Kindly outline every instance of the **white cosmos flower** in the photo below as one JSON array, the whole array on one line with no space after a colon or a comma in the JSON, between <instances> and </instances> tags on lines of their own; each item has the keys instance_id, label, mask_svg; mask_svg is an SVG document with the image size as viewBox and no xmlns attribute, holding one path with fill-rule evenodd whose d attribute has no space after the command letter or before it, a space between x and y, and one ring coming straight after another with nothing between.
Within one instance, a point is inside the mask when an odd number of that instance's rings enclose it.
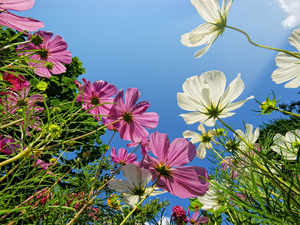
<instances>
[{"instance_id":1,"label":"white cosmos flower","mask_svg":"<svg viewBox=\"0 0 300 225\"><path fill-rule=\"evenodd\" d=\"M241 130L240 129L236 130L237 133L250 144L250 145L255 146L255 144L259 136L260 132L259 133L259 128L256 128L256 129L253 134L253 125L249 124L246 124L245 127L246 132L245 133ZM242 149L248 148L247 147L247 146L242 140L239 145ZM238 140L240 140L240 138L234 134L235 138Z\"/></svg>"},{"instance_id":2,"label":"white cosmos flower","mask_svg":"<svg viewBox=\"0 0 300 225\"><path fill-rule=\"evenodd\" d=\"M273 81L278 84L291 80L290 82L286 83L284 87L289 88L296 88L300 86L300 59L283 52L279 52L275 59L276 63L276 65L280 68L278 68L273 72L272 77ZM289 39L290 44L297 48L298 52L294 54L296 54L300 56L300 27L299 27L293 31Z\"/></svg>"},{"instance_id":3,"label":"white cosmos flower","mask_svg":"<svg viewBox=\"0 0 300 225\"><path fill-rule=\"evenodd\" d=\"M300 146L300 130L297 130L293 131L288 131L285 136L283 136L280 134L276 134L273 139L276 145L271 147L273 151L277 152L278 154L282 154L284 158L285 158L288 160L296 160L298 151Z\"/></svg>"},{"instance_id":4,"label":"white cosmos flower","mask_svg":"<svg viewBox=\"0 0 300 225\"><path fill-rule=\"evenodd\" d=\"M226 197L225 193L219 190L220 189L210 184L209 187L209 189L204 196L198 196L198 200L203 204L203 207L200 209L205 210L214 209L214 211L218 210L225 202L226 201ZM217 183L219 182L212 180L213 181ZM222 196L224 197L221 197Z\"/></svg>"},{"instance_id":5,"label":"white cosmos flower","mask_svg":"<svg viewBox=\"0 0 300 225\"><path fill-rule=\"evenodd\" d=\"M227 15L230 9L233 0L228 1L227 5L225 6L226 0L222 0L222 6L221 10L219 5L218 0L191 0L191 2L194 6L202 18L208 22L202 24L190 32L185 34L181 36L181 40L182 44L188 47L194 47L206 44L208 45L195 53L195 57L198 58L202 56L210 47L213 43L218 37L218 36L224 32L227 20Z\"/></svg>"},{"instance_id":6,"label":"white cosmos flower","mask_svg":"<svg viewBox=\"0 0 300 225\"><path fill-rule=\"evenodd\" d=\"M207 126L214 126L216 121L217 117L222 118L230 117L236 113L229 112L240 107L248 100L255 97L252 96L244 100L238 102L230 103L233 101L241 94L244 88L244 84L240 77L240 73L230 84L225 91L226 78L223 72L219 71L207 71L209 72L202 73L200 77L198 76L194 76L187 79L183 85L183 93L177 93L177 99L179 107L185 110L190 111L195 111L191 113L181 114L187 124L192 124L198 122L202 123Z\"/></svg>"},{"instance_id":7,"label":"white cosmos flower","mask_svg":"<svg viewBox=\"0 0 300 225\"><path fill-rule=\"evenodd\" d=\"M188 130L184 131L183 133L183 137L186 138L191 138L190 142L191 142L194 144L200 142L201 142L198 147L196 155L201 159L204 159L206 155L206 149L208 149L212 148L212 146L211 141L215 142L213 138L214 136L215 131L213 130L209 130L206 134L205 126L204 128L203 124L201 124L198 126L198 130L202 132L202 136L198 133Z\"/></svg>"},{"instance_id":8,"label":"white cosmos flower","mask_svg":"<svg viewBox=\"0 0 300 225\"><path fill-rule=\"evenodd\" d=\"M137 203L144 197L152 190L152 187L146 187L152 178L152 176L149 170L140 168L138 166L129 163L129 164L125 165L123 169L123 176L128 180L119 179L115 179L108 182L108 187L111 189L115 190L116 192L123 193L123 197L122 197L124 201L125 202L131 206L134 207L136 203ZM154 196L160 194L165 193L165 191L156 191L154 190L150 195L150 196Z\"/></svg>"}]
</instances>

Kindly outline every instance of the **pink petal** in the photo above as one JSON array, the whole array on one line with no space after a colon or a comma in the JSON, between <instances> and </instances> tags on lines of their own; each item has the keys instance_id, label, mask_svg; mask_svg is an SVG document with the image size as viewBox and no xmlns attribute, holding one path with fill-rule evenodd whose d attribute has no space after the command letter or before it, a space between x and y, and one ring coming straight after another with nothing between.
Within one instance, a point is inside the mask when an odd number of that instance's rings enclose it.
<instances>
[{"instance_id":1,"label":"pink petal","mask_svg":"<svg viewBox=\"0 0 300 225\"><path fill-rule=\"evenodd\" d=\"M208 175L206 170L205 169L201 167L191 166L187 166L185 167L181 167L173 168L172 171L172 175L171 173L172 178L170 179L161 178L162 182L158 183L160 188L169 192L172 194L181 198L189 198L193 197L202 196L208 191L209 182L208 182L197 175L200 175L208 179Z\"/></svg>"},{"instance_id":2,"label":"pink petal","mask_svg":"<svg viewBox=\"0 0 300 225\"><path fill-rule=\"evenodd\" d=\"M51 53L50 54L51 57L57 61L58 61L65 64L70 64L72 61L72 55L69 50L65 50L63 51Z\"/></svg>"},{"instance_id":3,"label":"pink petal","mask_svg":"<svg viewBox=\"0 0 300 225\"><path fill-rule=\"evenodd\" d=\"M35 2L35 0L2 0L1 3L0 8L3 9L19 11L24 11L29 9L32 8Z\"/></svg>"},{"instance_id":4,"label":"pink petal","mask_svg":"<svg viewBox=\"0 0 300 225\"><path fill-rule=\"evenodd\" d=\"M155 133L150 134L149 139L149 145L150 149L153 153L158 159L158 161L163 162L167 162L168 159L167 158L169 150L170 144L170 142L167 134L160 133L156 131Z\"/></svg>"},{"instance_id":5,"label":"pink petal","mask_svg":"<svg viewBox=\"0 0 300 225\"><path fill-rule=\"evenodd\" d=\"M49 41L48 46L49 50L51 54L57 52L61 52L67 49L68 47L68 45L62 37L58 35L56 35Z\"/></svg>"},{"instance_id":6,"label":"pink petal","mask_svg":"<svg viewBox=\"0 0 300 225\"><path fill-rule=\"evenodd\" d=\"M119 157L117 156L115 147L113 147L111 151L111 157L113 162L115 163L119 163Z\"/></svg>"},{"instance_id":7,"label":"pink petal","mask_svg":"<svg viewBox=\"0 0 300 225\"><path fill-rule=\"evenodd\" d=\"M151 129L157 128L159 117L157 113L148 112L150 113L145 113L141 115L135 115L134 118L134 122L138 123L142 126Z\"/></svg>"},{"instance_id":8,"label":"pink petal","mask_svg":"<svg viewBox=\"0 0 300 225\"><path fill-rule=\"evenodd\" d=\"M149 102L147 101L142 101L140 102L133 107L132 112L134 115L139 114L143 114L150 106Z\"/></svg>"},{"instance_id":9,"label":"pink petal","mask_svg":"<svg viewBox=\"0 0 300 225\"><path fill-rule=\"evenodd\" d=\"M27 30L28 31L34 31L43 27L44 27L44 23L40 21L30 18L23 17L15 15L7 11L5 11L0 14L0 24L4 26L7 26L13 29L15 29L19 31Z\"/></svg>"},{"instance_id":10,"label":"pink petal","mask_svg":"<svg viewBox=\"0 0 300 225\"><path fill-rule=\"evenodd\" d=\"M126 109L131 112L132 112L134 107L136 103L140 97L140 93L137 88L130 88L126 90L125 97Z\"/></svg>"},{"instance_id":11,"label":"pink petal","mask_svg":"<svg viewBox=\"0 0 300 225\"><path fill-rule=\"evenodd\" d=\"M182 166L192 161L196 155L196 149L195 145L194 145L186 139L180 138L176 138L171 144L170 146L168 158L168 162L170 166Z\"/></svg>"}]
</instances>

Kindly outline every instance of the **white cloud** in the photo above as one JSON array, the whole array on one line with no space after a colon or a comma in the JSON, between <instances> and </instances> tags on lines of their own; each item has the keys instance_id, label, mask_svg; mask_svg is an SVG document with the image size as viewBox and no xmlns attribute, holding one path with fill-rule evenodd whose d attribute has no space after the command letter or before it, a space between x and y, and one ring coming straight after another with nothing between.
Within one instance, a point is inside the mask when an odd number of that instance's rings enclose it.
<instances>
[{"instance_id":1,"label":"white cloud","mask_svg":"<svg viewBox=\"0 0 300 225\"><path fill-rule=\"evenodd\" d=\"M170 225L169 220L170 222L170 218L168 217L163 217L163 220L161 221L156 221L160 224L158 225ZM144 224L147 225L151 225L148 223Z\"/></svg>"},{"instance_id":2,"label":"white cloud","mask_svg":"<svg viewBox=\"0 0 300 225\"><path fill-rule=\"evenodd\" d=\"M281 24L286 28L292 28L296 27L300 25L300 0L277 0L278 3L280 8L285 12L288 14L288 15L285 20L283 20Z\"/></svg>"}]
</instances>

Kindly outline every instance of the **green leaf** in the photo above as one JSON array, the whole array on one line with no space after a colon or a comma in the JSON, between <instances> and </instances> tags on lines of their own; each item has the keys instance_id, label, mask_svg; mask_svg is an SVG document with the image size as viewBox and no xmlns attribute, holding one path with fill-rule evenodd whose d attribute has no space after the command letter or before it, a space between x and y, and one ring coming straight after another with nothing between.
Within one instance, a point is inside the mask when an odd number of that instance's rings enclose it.
<instances>
[{"instance_id":1,"label":"green leaf","mask_svg":"<svg viewBox=\"0 0 300 225\"><path fill-rule=\"evenodd\" d=\"M189 201L190 199L190 204L192 204L188 207L191 211L195 211L197 205L199 210L200 209L204 206L203 205L199 200L198 198L190 198Z\"/></svg>"},{"instance_id":2,"label":"green leaf","mask_svg":"<svg viewBox=\"0 0 300 225\"><path fill-rule=\"evenodd\" d=\"M22 207L14 209L0 210L0 215L13 212L15 211L19 211L23 210L27 208L30 208L32 206L25 206L27 207Z\"/></svg>"}]
</instances>

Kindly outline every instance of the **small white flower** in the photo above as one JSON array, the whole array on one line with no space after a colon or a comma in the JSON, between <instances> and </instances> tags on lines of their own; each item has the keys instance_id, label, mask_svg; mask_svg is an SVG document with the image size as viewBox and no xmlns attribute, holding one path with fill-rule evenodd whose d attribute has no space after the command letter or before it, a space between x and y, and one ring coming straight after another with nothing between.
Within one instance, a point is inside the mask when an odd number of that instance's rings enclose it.
<instances>
[{"instance_id":1,"label":"small white flower","mask_svg":"<svg viewBox=\"0 0 300 225\"><path fill-rule=\"evenodd\" d=\"M225 203L226 199L225 199L226 195L217 188L217 187L210 184L209 187L209 189L204 196L198 196L198 200L203 204L203 207L200 209L205 210L214 209L215 212L217 210ZM218 182L213 180L213 181L218 183ZM224 198L221 195L225 196Z\"/></svg>"},{"instance_id":2,"label":"small white flower","mask_svg":"<svg viewBox=\"0 0 300 225\"><path fill-rule=\"evenodd\" d=\"M296 88L300 86L300 59L283 52L279 52L275 59L276 63L276 65L280 68L278 68L273 72L272 77L273 81L278 84L291 80L290 82L286 83L284 87L289 88ZM289 39L290 44L297 48L298 52L294 54L298 54L300 57L300 27L299 27L293 31Z\"/></svg>"},{"instance_id":3,"label":"small white flower","mask_svg":"<svg viewBox=\"0 0 300 225\"><path fill-rule=\"evenodd\" d=\"M150 171L147 169L143 169L138 167L138 166L129 163L129 164L125 165L123 169L123 176L128 180L116 179L112 180L108 182L108 187L111 189L115 190L116 192L123 193L123 197L122 197L124 201L125 202L131 206L134 207L136 203L148 194L152 189L152 187L146 187L152 178ZM160 194L165 193L165 191L153 191L150 195L150 196L154 196Z\"/></svg>"},{"instance_id":4,"label":"small white flower","mask_svg":"<svg viewBox=\"0 0 300 225\"><path fill-rule=\"evenodd\" d=\"M298 151L300 146L300 130L297 130L293 131L288 131L285 136L283 136L280 134L276 134L273 139L276 145L271 147L273 151L277 152L278 154L282 154L286 159L287 160L296 160Z\"/></svg>"},{"instance_id":5,"label":"small white flower","mask_svg":"<svg viewBox=\"0 0 300 225\"><path fill-rule=\"evenodd\" d=\"M224 32L227 21L227 15L230 9L233 0L228 1L227 5L225 5L226 0L222 0L222 6L221 10L217 0L191 0L191 2L194 6L202 18L208 22L202 24L190 32L185 34L181 36L181 40L182 44L188 47L194 47L206 44L208 45L195 53L195 57L198 58L202 56L210 47L218 37L220 35Z\"/></svg>"},{"instance_id":6,"label":"small white flower","mask_svg":"<svg viewBox=\"0 0 300 225\"><path fill-rule=\"evenodd\" d=\"M200 77L198 76L194 76L187 79L183 85L183 93L177 93L177 99L179 107L185 110L192 111L196 111L191 113L181 114L187 124L192 124L198 122L202 123L207 126L214 126L216 121L217 117L222 118L230 117L236 113L229 112L240 107L248 100L255 97L252 96L244 100L238 102L230 103L233 101L241 94L244 88L244 84L240 77L240 73L230 84L225 91L226 78L223 72L219 71L207 71L209 72L202 73Z\"/></svg>"},{"instance_id":7,"label":"small white flower","mask_svg":"<svg viewBox=\"0 0 300 225\"><path fill-rule=\"evenodd\" d=\"M198 133L188 130L184 131L183 133L183 137L186 138L191 138L190 142L191 142L194 144L200 142L201 142L198 147L196 155L201 159L204 159L206 155L206 149L208 149L212 148L212 146L211 142L212 140L215 144L216 143L213 138L214 136L214 130L209 130L206 134L206 131L202 123L198 126L198 130L202 132L202 136Z\"/></svg>"},{"instance_id":8,"label":"small white flower","mask_svg":"<svg viewBox=\"0 0 300 225\"><path fill-rule=\"evenodd\" d=\"M239 129L235 131L250 144L250 145L255 146L255 144L259 136L259 128L256 128L256 129L253 134L253 125L249 124L246 124L245 127L246 131L245 133L241 130ZM241 140L239 145L244 151L247 147L247 145L242 141ZM235 138L238 140L240 140L240 138L234 134Z\"/></svg>"}]
</instances>

